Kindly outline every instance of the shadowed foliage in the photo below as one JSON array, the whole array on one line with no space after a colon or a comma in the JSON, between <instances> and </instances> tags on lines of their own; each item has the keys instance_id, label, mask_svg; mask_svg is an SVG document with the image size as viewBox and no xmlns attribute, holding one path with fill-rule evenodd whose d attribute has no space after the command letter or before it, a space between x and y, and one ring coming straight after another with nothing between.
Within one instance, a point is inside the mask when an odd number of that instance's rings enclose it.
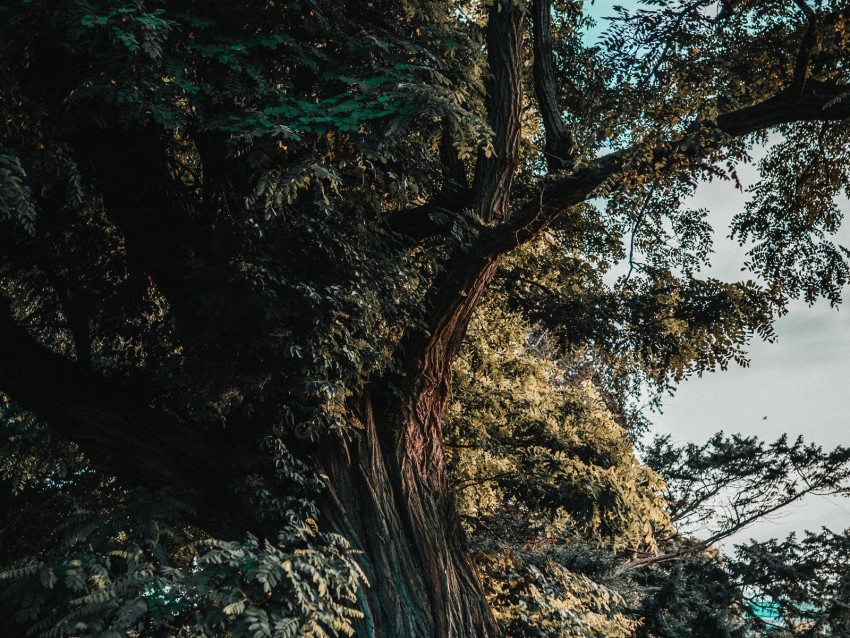
<instances>
[{"instance_id":1,"label":"shadowed foliage","mask_svg":"<svg viewBox=\"0 0 850 638\"><path fill-rule=\"evenodd\" d=\"M616 14L597 39L583 2L555 0L244 0L11 0L0 5L0 504L0 612L5 636L285 636L474 637L506 635L682 635L664 620L672 605L697 610L680 622L696 627L709 599L724 607L711 617L728 627L750 622L742 602L753 587L795 617L811 612L797 597L770 589L785 577L745 579L844 537L823 535L751 548L724 567L704 544L673 528L683 506L704 507L680 472L692 461L709 482L802 489L781 459L807 471L829 461L843 478L847 459L795 444L716 438L704 449L659 448L647 467L632 446L648 422L641 407L687 376L745 362L751 338L773 339L772 323L792 298L838 302L848 278L847 251L831 240L842 219L834 200L848 188L848 31L842 2L653 2ZM719 179L737 185L737 169L757 142L770 145L749 198L729 232L750 247L747 280L730 283L700 276L712 252L707 213L687 205L700 180ZM845 626L833 567L817 567L810 603L831 629ZM766 491L766 501L742 500L741 521L792 495ZM731 444L750 448L764 463L748 470L728 452ZM693 585L696 572L705 574L708 599Z\"/></svg>"}]
</instances>

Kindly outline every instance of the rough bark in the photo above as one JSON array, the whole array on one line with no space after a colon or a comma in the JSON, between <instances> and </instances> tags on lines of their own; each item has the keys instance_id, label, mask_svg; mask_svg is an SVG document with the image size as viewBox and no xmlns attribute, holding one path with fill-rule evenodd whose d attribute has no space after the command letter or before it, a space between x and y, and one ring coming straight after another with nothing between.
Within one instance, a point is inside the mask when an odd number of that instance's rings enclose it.
<instances>
[{"instance_id":1,"label":"rough bark","mask_svg":"<svg viewBox=\"0 0 850 638\"><path fill-rule=\"evenodd\" d=\"M520 119L522 108L522 73L523 7L503 0L496 0L488 12L487 36L488 64L489 76L487 98L488 121L494 133L492 154L482 153L479 157L473 182L474 208L479 217L486 222L503 222L509 213L509 198L511 184L516 170L521 130Z\"/></svg>"},{"instance_id":2,"label":"rough bark","mask_svg":"<svg viewBox=\"0 0 850 638\"><path fill-rule=\"evenodd\" d=\"M365 394L360 398L356 412L364 428L351 446L338 443L323 455L325 470L328 477L328 499L324 516L362 551L362 564L370 584L359 604L365 615L358 629L358 636L382 638L399 637L475 638L497 634L462 532L455 517L453 504L444 483L436 488L432 482L444 474L444 465L435 462L434 443L409 411L413 406L407 405L400 413L397 398L380 398Z\"/></svg>"},{"instance_id":3,"label":"rough bark","mask_svg":"<svg viewBox=\"0 0 850 638\"><path fill-rule=\"evenodd\" d=\"M534 55L533 72L535 92L546 136L544 151L548 169L551 172L572 168L575 143L572 136L563 121L558 99L551 34L552 8L552 0L535 0L533 4L533 47Z\"/></svg>"}]
</instances>

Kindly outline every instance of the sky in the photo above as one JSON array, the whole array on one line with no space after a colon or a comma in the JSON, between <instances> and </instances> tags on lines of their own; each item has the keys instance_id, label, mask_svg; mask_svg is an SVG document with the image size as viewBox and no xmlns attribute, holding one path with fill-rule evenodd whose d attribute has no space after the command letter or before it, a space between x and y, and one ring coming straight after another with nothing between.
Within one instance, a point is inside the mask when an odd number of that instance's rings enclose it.
<instances>
[{"instance_id":1,"label":"sky","mask_svg":"<svg viewBox=\"0 0 850 638\"><path fill-rule=\"evenodd\" d=\"M738 432L773 441L785 432L792 438L802 435L807 440L829 448L841 445L850 446L850 306L830 308L828 303L820 302L811 307L803 302L793 302L787 315L776 321L777 342L771 343L755 340L749 349L750 368L742 368L732 364L729 369L692 378L682 383L673 396L664 400L663 413L652 416L655 434L669 434L675 441L702 443L717 431ZM735 190L729 183L715 183L698 187L692 203L710 210L709 219L715 227L715 252L711 266L703 274L729 280L740 279L745 250L726 238L730 218L744 207L748 195ZM850 499L813 497L768 520L755 524L732 539L738 543L752 537L761 540L773 537L784 537L789 532L826 526L838 532L850 527ZM850 246L850 224L846 219L836 239L843 245ZM758 173L753 166L738 172L745 184L755 182ZM844 201L841 207L850 218L850 203ZM850 302L849 287L843 296Z\"/></svg>"},{"instance_id":2,"label":"sky","mask_svg":"<svg viewBox=\"0 0 850 638\"><path fill-rule=\"evenodd\" d=\"M675 442L703 443L717 431L755 435L766 440L774 440L786 432L790 439L802 434L807 440L829 448L839 445L850 446L850 304L850 288L843 294L848 304L837 310L822 302L810 308L803 302L792 303L788 314L776 321L776 343L754 342L749 349L750 368L732 366L727 370L692 378L682 383L673 396L664 401L662 414L651 415L655 433L670 435ZM690 206L708 208L715 231L712 265L700 274L728 280L751 278L740 270L747 250L726 238L731 218L744 207L748 196L727 182L700 185ZM744 542L750 537L761 540L825 526L838 532L850 527L850 498L811 497L766 521L756 523L731 538L727 544ZM598 1L585 6L600 22L588 38L591 42L605 27L604 16L612 15L615 2ZM759 175L753 165L738 170L744 186L754 183ZM850 219L846 219L837 237L838 243L850 247ZM628 7L637 4L629 0L619 0L618 4ZM850 218L850 201L840 204ZM753 153L755 160L762 155L762 151Z\"/></svg>"}]
</instances>

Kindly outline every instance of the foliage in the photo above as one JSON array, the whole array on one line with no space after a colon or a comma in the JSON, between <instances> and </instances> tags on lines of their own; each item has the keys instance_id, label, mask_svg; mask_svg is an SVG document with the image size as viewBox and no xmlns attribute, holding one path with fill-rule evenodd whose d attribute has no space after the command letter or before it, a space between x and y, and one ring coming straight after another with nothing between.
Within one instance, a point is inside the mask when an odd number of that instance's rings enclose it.
<instances>
[{"instance_id":1,"label":"foliage","mask_svg":"<svg viewBox=\"0 0 850 638\"><path fill-rule=\"evenodd\" d=\"M542 546L531 549L516 544L494 543L489 546L479 540L479 563L485 575L488 599L505 634L520 637L561 638L587 637L628 638L641 623L627 616L625 600L616 590L574 570L563 550Z\"/></svg>"},{"instance_id":2,"label":"foliage","mask_svg":"<svg viewBox=\"0 0 850 638\"><path fill-rule=\"evenodd\" d=\"M31 465L42 457L7 459L3 479L17 486L17 495L9 502L2 547L6 556L27 556L0 573L2 614L17 627L29 627L27 635L49 636L158 635L179 629L180 635L283 636L353 635L352 619L363 616L357 608L357 594L366 581L347 540L335 534L320 533L315 518L315 493L321 486L312 475L312 469L294 459L280 443L269 442L278 459L278 480L273 489L284 498L273 498L269 488L254 477L242 487L243 507L250 507L280 530L275 540L260 540L249 532L242 541L222 541L187 523L196 515L183 500L163 493L155 495L141 489L127 491L100 477L72 454L73 471L46 476ZM33 425L27 414L7 415L5 423L33 436Z\"/></svg>"},{"instance_id":3,"label":"foliage","mask_svg":"<svg viewBox=\"0 0 850 638\"><path fill-rule=\"evenodd\" d=\"M193 545L182 544L162 516L143 509L116 507L111 511L133 520L145 521L147 527L127 529L111 520L98 520L84 512L69 517L80 526L61 530L69 535L63 543L69 555L27 564L5 571L0 577L11 583L3 593L10 620L19 623L36 621L29 632L43 636L154 635L178 626L184 635L281 636L353 635L352 619L361 615L354 605L363 577L344 539L333 535L321 537L307 525L289 527L282 530L276 542L260 542L251 535L241 542L208 541ZM167 554L182 555L184 560L176 564L169 562Z\"/></svg>"},{"instance_id":4,"label":"foliage","mask_svg":"<svg viewBox=\"0 0 850 638\"><path fill-rule=\"evenodd\" d=\"M703 445L689 444L675 447L668 437L659 437L643 448L641 456L651 467L662 468L666 481L665 499L673 520L681 531L699 529L715 541L807 495L847 495L850 476L850 450L841 446L827 452L817 445L806 444L801 437L789 444L787 434L767 445L756 437L725 436L720 432Z\"/></svg>"},{"instance_id":5,"label":"foliage","mask_svg":"<svg viewBox=\"0 0 850 638\"><path fill-rule=\"evenodd\" d=\"M635 635L642 637L672 638L681 636L739 638L751 635L748 631L749 614L739 584L731 576L716 552L686 556L665 567L643 571L633 576L644 593L639 603L637 610L643 620Z\"/></svg>"},{"instance_id":6,"label":"foliage","mask_svg":"<svg viewBox=\"0 0 850 638\"><path fill-rule=\"evenodd\" d=\"M665 502L678 534L661 542L664 551L656 557L634 558L624 566L636 571L634 578L647 593L639 610L645 621L640 630L656 636L705 635L753 636L772 635L776 624L804 635L818 635L824 631L843 636L842 618L846 535L825 530L819 533L807 532L799 543L793 533L787 540L750 541L721 552L711 546L745 529L750 524L810 495L848 495L848 451L842 447L827 451L798 439L791 444L785 436L769 444L752 437L716 435L704 444L673 445L667 437L656 438L642 450L641 456L665 477ZM753 611L760 606L775 611L776 619L767 623Z\"/></svg>"},{"instance_id":7,"label":"foliage","mask_svg":"<svg viewBox=\"0 0 850 638\"><path fill-rule=\"evenodd\" d=\"M649 1L633 10L618 8L596 44L587 44L592 23L582 2L325 0L16 0L0 4L0 113L0 613L11 635L372 635L409 616L404 632L486 632L489 621L461 531L475 550L492 613L510 635L615 636L762 631L745 613L746 597L770 597L791 617L842 630L845 584L825 548L844 558L844 537L825 533L742 549L736 559L719 559L683 523L713 521L711 539L808 491L845 491L848 451L732 437L681 450L659 441L639 459L632 444L649 425L643 409L686 376L745 363L750 339L774 339L772 324L791 298L841 300L850 254L831 239L842 219L834 198L846 191L850 41L842 2L769 2ZM712 251L710 219L687 203L702 180L737 180L755 142L774 145L759 165L762 177L730 231L751 248L744 281L730 282L701 277ZM731 517L708 509L731 490ZM558 134L570 157L545 157ZM551 63L550 81L540 80L542 61Z\"/></svg>"},{"instance_id":8,"label":"foliage","mask_svg":"<svg viewBox=\"0 0 850 638\"><path fill-rule=\"evenodd\" d=\"M625 432L600 400L594 375L571 376L570 365L583 366L582 353L564 354L540 327L533 328L496 295L481 306L481 314L473 320L465 347L455 362L454 393L445 424L456 501L477 557L490 603L507 636L755 636L771 630L750 612L751 601L773 600L789 626L805 622L814 636L825 626L841 634L845 534L807 533L805 540L755 542L736 547L735 556L725 556L713 545L751 524L810 494L848 495L850 456L842 447L830 451L783 436L768 445L754 437L719 433L704 444L675 445L665 436L639 446L640 462Z\"/></svg>"},{"instance_id":9,"label":"foliage","mask_svg":"<svg viewBox=\"0 0 850 638\"><path fill-rule=\"evenodd\" d=\"M730 565L730 571L744 586L749 601L770 601L776 610L778 618L772 623L803 636L821 635L825 632L835 636L846 636L850 630L847 605L848 588L847 571L849 543L847 530L841 534L823 528L818 532L807 531L799 540L794 533L783 540L772 539L765 542L751 541L736 547L735 556ZM759 629L770 633L771 627L761 623Z\"/></svg>"},{"instance_id":10,"label":"foliage","mask_svg":"<svg viewBox=\"0 0 850 638\"><path fill-rule=\"evenodd\" d=\"M520 317L499 311L498 299L481 307L488 320L485 326L474 319L466 348L456 360L453 400L446 421L447 446L453 451L451 469L461 514L475 519L475 525L509 524L515 529L504 538L558 537L569 532L609 547L654 550L654 538L669 525L660 494L662 479L636 459L625 430L614 421L589 379L581 383L569 382L563 369L546 354L545 335L534 335ZM506 517L506 505L513 512Z\"/></svg>"},{"instance_id":11,"label":"foliage","mask_svg":"<svg viewBox=\"0 0 850 638\"><path fill-rule=\"evenodd\" d=\"M568 377L569 359L553 360L545 334L535 333L519 315L503 311L498 298L481 306L481 315L473 320L466 346L455 362L454 393L445 424L455 499L475 549L490 603L507 636L630 636L638 623L628 617L624 597L608 584L596 581L575 568L577 553L603 549L614 554L626 551L656 552L656 540L671 530L661 493L663 482L655 472L638 462L625 431L606 408L590 378L578 382Z\"/></svg>"}]
</instances>

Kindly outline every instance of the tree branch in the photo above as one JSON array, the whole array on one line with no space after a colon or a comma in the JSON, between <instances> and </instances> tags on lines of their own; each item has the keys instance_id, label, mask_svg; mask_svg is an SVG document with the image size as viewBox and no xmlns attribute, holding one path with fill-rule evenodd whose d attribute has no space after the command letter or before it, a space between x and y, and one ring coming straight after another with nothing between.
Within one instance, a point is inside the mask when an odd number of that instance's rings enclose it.
<instances>
[{"instance_id":1,"label":"tree branch","mask_svg":"<svg viewBox=\"0 0 850 638\"><path fill-rule=\"evenodd\" d=\"M706 539L684 548L656 556L650 556L631 560L623 564L616 570L617 574L633 569L641 568L674 560L709 547L715 543L732 535L756 521L771 515L809 494L817 492L818 486L809 484L806 488L790 494L773 505L763 510L758 511L739 519L727 528L719 531Z\"/></svg>"},{"instance_id":2,"label":"tree branch","mask_svg":"<svg viewBox=\"0 0 850 638\"><path fill-rule=\"evenodd\" d=\"M122 477L152 489L163 487L209 487L222 475L223 461L208 442L205 432L190 428L168 415L154 410L129 389L109 382L39 344L13 320L8 302L0 297L0 388L21 406L45 421L50 429L65 439L74 443L95 463Z\"/></svg>"},{"instance_id":3,"label":"tree branch","mask_svg":"<svg viewBox=\"0 0 850 638\"><path fill-rule=\"evenodd\" d=\"M439 196L434 201L418 206L393 213L387 220L387 224L390 229L414 245L434 237L445 237L449 235L452 229L459 220L459 215L471 205L471 194L469 190L458 195L457 199L451 205L441 202Z\"/></svg>"},{"instance_id":4,"label":"tree branch","mask_svg":"<svg viewBox=\"0 0 850 638\"><path fill-rule=\"evenodd\" d=\"M665 144L657 146L652 155L652 164L667 163L670 169L676 165L670 163L677 154L692 161L701 153L719 146L720 142L707 139L712 127L728 137L740 137L759 131L790 123L812 121L836 121L850 118L850 99L842 100L842 96L850 94L850 86L837 85L809 80L802 95L784 91L755 105L720 115L713 124L705 125L695 132L682 135ZM640 150L635 146L602 157L571 175L547 181L540 190L536 199L527 202L514 212L508 221L482 233L480 244L474 249L494 256L503 254L530 240L568 209L592 197L595 190L607 182L615 185L617 177L628 167L630 159Z\"/></svg>"},{"instance_id":5,"label":"tree branch","mask_svg":"<svg viewBox=\"0 0 850 638\"><path fill-rule=\"evenodd\" d=\"M448 235L464 210L472 206L472 191L468 181L463 163L459 158L453 145L450 132L447 126L443 126L439 148L443 177L443 182L440 190L431 201L423 205L399 211L390 216L387 223L391 230L416 244L432 237Z\"/></svg>"},{"instance_id":6,"label":"tree branch","mask_svg":"<svg viewBox=\"0 0 850 638\"><path fill-rule=\"evenodd\" d=\"M502 222L508 218L511 184L518 165L523 101L523 85L522 50L524 6L509 0L496 0L488 11L487 44L489 75L487 98L488 121L494 133L493 153L488 156L482 151L477 162L473 184L474 208L479 217L486 222Z\"/></svg>"},{"instance_id":7,"label":"tree branch","mask_svg":"<svg viewBox=\"0 0 850 638\"><path fill-rule=\"evenodd\" d=\"M115 122L103 130L92 127L79 132L79 137L86 137L86 144L78 143L89 155L87 163L102 193L105 210L110 221L116 225L125 238L128 261L135 270L152 276L158 287L173 305L174 310L181 314L181 301L188 296L185 264L180 257L190 251L189 241L195 231L197 216L188 214L173 187L168 164L167 144L157 131L139 127L128 128Z\"/></svg>"},{"instance_id":8,"label":"tree branch","mask_svg":"<svg viewBox=\"0 0 850 638\"><path fill-rule=\"evenodd\" d=\"M482 153L478 158L473 186L475 211L485 223L504 221L508 212L511 183L518 164L522 102L522 37L524 10L510 0L498 0L489 8L487 32L488 58L491 79L488 85L488 120L494 132L494 153L488 157ZM459 347L477 300L495 272L499 255L458 246L448 262L443 275L439 277L428 299L430 311L426 334L411 335L404 347L415 362L418 372L433 380L442 380L449 371L454 355Z\"/></svg>"},{"instance_id":9,"label":"tree branch","mask_svg":"<svg viewBox=\"0 0 850 638\"><path fill-rule=\"evenodd\" d=\"M804 88L806 82L809 64L811 59L812 53L817 42L817 28L818 24L815 14L810 15L808 26L804 34L796 57L792 81L789 90L792 94L801 94Z\"/></svg>"},{"instance_id":10,"label":"tree branch","mask_svg":"<svg viewBox=\"0 0 850 638\"><path fill-rule=\"evenodd\" d=\"M534 0L532 20L533 30L533 49L534 53L533 72L535 92L545 130L546 140L544 151L549 172L572 168L575 145L572 135L566 127L561 116L561 110L558 103L551 35L551 16L552 4L551 0Z\"/></svg>"},{"instance_id":11,"label":"tree branch","mask_svg":"<svg viewBox=\"0 0 850 638\"><path fill-rule=\"evenodd\" d=\"M464 166L453 144L449 126L443 125L439 148L444 180L438 199L445 201L456 201L457 197L468 197L470 193L470 187Z\"/></svg>"},{"instance_id":12,"label":"tree branch","mask_svg":"<svg viewBox=\"0 0 850 638\"><path fill-rule=\"evenodd\" d=\"M815 121L838 121L850 118L850 86L822 82L809 79L800 94L786 90L757 104L720 115L716 121L658 146L653 152L653 163L669 162L676 153L694 159L697 153L716 148L719 144L703 139L712 128L729 137L739 137L785 124ZM517 208L505 222L483 231L476 246L470 250L496 256L508 252L530 240L570 208L591 198L594 192L608 180L614 186L618 175L624 171L639 149L634 146L603 156L569 175L545 181L536 197ZM437 225L420 222L423 229L427 227L430 237L440 233ZM421 208L410 218L423 217L434 207ZM686 153L682 149L695 142L699 142Z\"/></svg>"},{"instance_id":13,"label":"tree branch","mask_svg":"<svg viewBox=\"0 0 850 638\"><path fill-rule=\"evenodd\" d=\"M566 211L592 197L597 188L607 182L613 185L642 149L631 147L603 157L570 175L547 181L534 199L519 207L507 221L483 229L471 244L457 249L430 293L431 317L428 322L426 335L410 335L401 346L412 359L411 379L420 375L428 384L439 383L449 374L451 364L464 335L473 310L495 272L502 256L536 236ZM794 121L838 120L850 117L850 100L836 100L845 93L846 87L809 82L802 96L785 91L756 105L721 115L713 124L705 125L654 149L651 159L653 165L664 164L670 171L681 161L693 162L708 151L719 147L725 136L736 137ZM490 219L499 219L502 214L499 207L507 203L506 199L486 197L495 193L494 185L509 183L509 174L497 179L487 178L488 189L483 188L481 174L511 167L510 163L501 161L491 163L480 160L476 177L480 185L475 189L479 204L488 201L493 204L495 213ZM508 7L494 17L499 20L510 20ZM495 77L509 78L511 74L494 72ZM499 35L503 31L497 28L488 33ZM506 141L505 131L496 139ZM509 130L518 132L518 123Z\"/></svg>"},{"instance_id":14,"label":"tree branch","mask_svg":"<svg viewBox=\"0 0 850 638\"><path fill-rule=\"evenodd\" d=\"M815 11L803 0L794 0L794 2L801 10L804 14L810 18L813 18L815 15Z\"/></svg>"}]
</instances>

